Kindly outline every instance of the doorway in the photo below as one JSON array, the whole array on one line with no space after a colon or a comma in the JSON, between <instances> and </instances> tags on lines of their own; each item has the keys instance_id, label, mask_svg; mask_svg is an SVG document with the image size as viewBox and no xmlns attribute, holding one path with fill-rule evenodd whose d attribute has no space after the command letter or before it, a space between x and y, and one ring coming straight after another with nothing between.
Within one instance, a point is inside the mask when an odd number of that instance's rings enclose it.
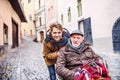
<instances>
[{"instance_id":1,"label":"doorway","mask_svg":"<svg viewBox=\"0 0 120 80\"><path fill-rule=\"evenodd\" d=\"M18 47L18 26L13 20L12 23L12 48Z\"/></svg>"},{"instance_id":2,"label":"doorway","mask_svg":"<svg viewBox=\"0 0 120 80\"><path fill-rule=\"evenodd\" d=\"M6 44L8 44L8 27L5 23L4 26L3 31L4 29L3 33L4 31L3 36L4 41L3 39L4 42L4 46Z\"/></svg>"},{"instance_id":3,"label":"doorway","mask_svg":"<svg viewBox=\"0 0 120 80\"><path fill-rule=\"evenodd\" d=\"M120 17L115 21L112 31L112 35L113 45L113 49L115 53L118 52L120 53Z\"/></svg>"},{"instance_id":4,"label":"doorway","mask_svg":"<svg viewBox=\"0 0 120 80\"><path fill-rule=\"evenodd\" d=\"M92 32L91 25L91 18L86 18L88 19L85 19L81 21L78 22L78 29L80 29L83 33L84 31L84 36L85 44L90 45L92 46L93 44Z\"/></svg>"},{"instance_id":5,"label":"doorway","mask_svg":"<svg viewBox=\"0 0 120 80\"><path fill-rule=\"evenodd\" d=\"M40 31L40 42L43 42L44 38L44 32L42 31Z\"/></svg>"}]
</instances>

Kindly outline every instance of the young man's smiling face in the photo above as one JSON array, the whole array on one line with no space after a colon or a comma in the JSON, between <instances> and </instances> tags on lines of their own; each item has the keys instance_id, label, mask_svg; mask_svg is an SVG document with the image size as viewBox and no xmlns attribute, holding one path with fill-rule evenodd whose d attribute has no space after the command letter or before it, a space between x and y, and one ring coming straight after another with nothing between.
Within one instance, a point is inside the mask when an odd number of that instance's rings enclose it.
<instances>
[{"instance_id":1,"label":"young man's smiling face","mask_svg":"<svg viewBox=\"0 0 120 80\"><path fill-rule=\"evenodd\" d=\"M62 31L55 27L53 27L53 30L51 32L52 38L57 42L59 42L62 38Z\"/></svg>"}]
</instances>

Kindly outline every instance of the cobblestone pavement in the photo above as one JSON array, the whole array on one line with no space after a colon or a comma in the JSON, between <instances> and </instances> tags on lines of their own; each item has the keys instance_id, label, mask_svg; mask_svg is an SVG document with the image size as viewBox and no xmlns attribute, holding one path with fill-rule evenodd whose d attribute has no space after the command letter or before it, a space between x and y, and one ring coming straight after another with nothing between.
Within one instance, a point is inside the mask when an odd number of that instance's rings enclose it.
<instances>
[{"instance_id":1,"label":"cobblestone pavement","mask_svg":"<svg viewBox=\"0 0 120 80\"><path fill-rule=\"evenodd\" d=\"M94 51L98 52L98 53L102 58L103 56L103 59L107 61L109 73L112 79L113 80L120 80L120 53L115 53L101 52L103 51L100 52L96 50Z\"/></svg>"},{"instance_id":2,"label":"cobblestone pavement","mask_svg":"<svg viewBox=\"0 0 120 80\"><path fill-rule=\"evenodd\" d=\"M37 43L33 42L31 38L24 37L23 39L23 43L20 47L13 49L9 51L8 52L8 53L1 57L0 58L0 80L49 80L49 76L48 71L42 56L42 44L38 42ZM109 73L112 79L113 80L120 80L120 55L119 53L115 53L102 51L97 51L99 50L93 47L94 51L96 52L102 57L106 60L107 60L108 65Z\"/></svg>"},{"instance_id":3,"label":"cobblestone pavement","mask_svg":"<svg viewBox=\"0 0 120 80\"><path fill-rule=\"evenodd\" d=\"M48 71L42 56L42 44L38 42L37 43L33 42L31 38L25 37L23 39L23 43L20 47L13 49L12 49L6 54L1 57L0 58L0 80L49 80L49 76Z\"/></svg>"}]
</instances>

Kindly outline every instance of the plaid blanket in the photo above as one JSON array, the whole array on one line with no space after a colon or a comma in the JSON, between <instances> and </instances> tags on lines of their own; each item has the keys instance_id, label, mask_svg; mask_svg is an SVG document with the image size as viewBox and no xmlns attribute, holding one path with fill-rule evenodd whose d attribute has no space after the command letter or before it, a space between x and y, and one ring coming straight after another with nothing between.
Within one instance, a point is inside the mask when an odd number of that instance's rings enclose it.
<instances>
[{"instance_id":1,"label":"plaid blanket","mask_svg":"<svg viewBox=\"0 0 120 80\"><path fill-rule=\"evenodd\" d=\"M103 65L100 61L96 60L91 60L87 62L81 67L80 66L77 72L76 72L74 76L74 80L111 80L110 75L109 77L108 71L104 64Z\"/></svg>"}]
</instances>

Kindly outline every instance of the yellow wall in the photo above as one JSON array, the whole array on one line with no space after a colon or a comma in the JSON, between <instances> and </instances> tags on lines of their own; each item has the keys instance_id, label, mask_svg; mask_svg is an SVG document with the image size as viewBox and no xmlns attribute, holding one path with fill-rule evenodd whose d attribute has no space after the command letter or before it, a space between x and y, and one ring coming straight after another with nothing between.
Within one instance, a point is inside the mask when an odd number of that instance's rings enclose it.
<instances>
[{"instance_id":1,"label":"yellow wall","mask_svg":"<svg viewBox=\"0 0 120 80\"><path fill-rule=\"evenodd\" d=\"M33 22L35 18L34 15L34 0L31 0L30 4L29 2L28 4L28 0L22 0L22 4L24 11L27 21L27 23L22 23L22 27L21 28L22 32L22 36L25 36L23 35L27 36L31 36L30 30L32 30L32 35L35 35L35 26L34 22ZM32 19L30 22L29 17L30 13L32 17ZM25 29L25 33L24 31Z\"/></svg>"}]
</instances>

